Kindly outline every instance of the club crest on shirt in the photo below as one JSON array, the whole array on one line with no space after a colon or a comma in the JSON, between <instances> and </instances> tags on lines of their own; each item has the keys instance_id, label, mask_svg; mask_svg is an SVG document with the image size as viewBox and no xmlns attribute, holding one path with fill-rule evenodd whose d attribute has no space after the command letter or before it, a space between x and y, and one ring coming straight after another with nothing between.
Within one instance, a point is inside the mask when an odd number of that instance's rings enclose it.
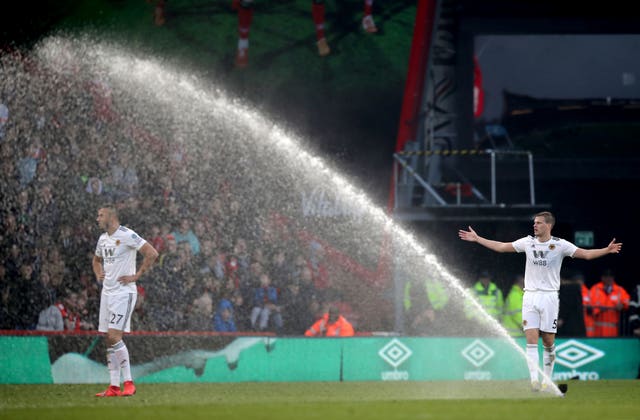
<instances>
[{"instance_id":1,"label":"club crest on shirt","mask_svg":"<svg viewBox=\"0 0 640 420\"><path fill-rule=\"evenodd\" d=\"M556 246L554 245L556 244L550 244L549 247L550 250L554 250Z\"/></svg>"},{"instance_id":2,"label":"club crest on shirt","mask_svg":"<svg viewBox=\"0 0 640 420\"><path fill-rule=\"evenodd\" d=\"M116 246L119 246L120 244L120 240L116 240Z\"/></svg>"},{"instance_id":3,"label":"club crest on shirt","mask_svg":"<svg viewBox=\"0 0 640 420\"><path fill-rule=\"evenodd\" d=\"M137 237L137 236L135 233L131 235L131 238L135 240Z\"/></svg>"}]
</instances>

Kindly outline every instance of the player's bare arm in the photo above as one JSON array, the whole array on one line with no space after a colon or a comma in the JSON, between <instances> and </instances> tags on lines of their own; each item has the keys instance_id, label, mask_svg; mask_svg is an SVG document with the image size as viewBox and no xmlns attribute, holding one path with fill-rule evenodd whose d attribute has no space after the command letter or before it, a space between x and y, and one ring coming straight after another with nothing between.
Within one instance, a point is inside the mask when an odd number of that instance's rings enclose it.
<instances>
[{"instance_id":1,"label":"player's bare arm","mask_svg":"<svg viewBox=\"0 0 640 420\"><path fill-rule=\"evenodd\" d=\"M602 257L609 254L615 254L620 253L622 247L622 243L618 243L614 237L607 247L602 248L598 249L590 249L588 250L580 248L577 249L572 257L588 260L590 260Z\"/></svg>"},{"instance_id":2,"label":"player's bare arm","mask_svg":"<svg viewBox=\"0 0 640 420\"><path fill-rule=\"evenodd\" d=\"M93 257L92 264L94 274L97 280L97 281L101 282L105 279L105 274L103 268L103 263L102 265L103 260L102 258L94 255Z\"/></svg>"},{"instance_id":3,"label":"player's bare arm","mask_svg":"<svg viewBox=\"0 0 640 420\"><path fill-rule=\"evenodd\" d=\"M471 242L475 242L483 246L496 252L504 253L507 252L516 252L513 246L510 242L503 242L487 239L479 235L469 226L467 231L462 229L458 232L460 239Z\"/></svg>"},{"instance_id":4,"label":"player's bare arm","mask_svg":"<svg viewBox=\"0 0 640 420\"><path fill-rule=\"evenodd\" d=\"M140 248L140 252L143 256L143 260L141 264L139 269L135 275L121 276L118 280L120 283L125 284L136 282L142 275L145 272L149 269L156 260L158 256L158 253L156 249L148 243L146 243Z\"/></svg>"}]
</instances>

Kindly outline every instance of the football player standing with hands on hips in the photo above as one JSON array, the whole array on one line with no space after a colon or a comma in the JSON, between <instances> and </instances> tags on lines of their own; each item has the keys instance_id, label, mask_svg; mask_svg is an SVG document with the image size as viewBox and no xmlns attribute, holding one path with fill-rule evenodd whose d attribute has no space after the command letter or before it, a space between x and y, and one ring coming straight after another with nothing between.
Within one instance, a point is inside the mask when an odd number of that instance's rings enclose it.
<instances>
[{"instance_id":1,"label":"football player standing with hands on hips","mask_svg":"<svg viewBox=\"0 0 640 420\"><path fill-rule=\"evenodd\" d=\"M511 252L526 253L525 282L522 311L523 327L526 339L526 351L532 389L536 391L550 389L555 357L555 339L559 307L560 272L563 259L567 256L574 258L589 260L620 252L623 243L616 243L615 237L606 248L585 250L568 241L552 236L551 231L555 223L555 218L552 213L546 211L535 214L533 224L533 235L524 237L512 242L503 242L487 239L478 235L470 226L468 230L459 230L459 238L465 241L475 242L493 251L502 253ZM543 340L543 371L545 378L541 383L538 377L538 367L539 359L538 346L539 336Z\"/></svg>"},{"instance_id":2,"label":"football player standing with hands on hips","mask_svg":"<svg viewBox=\"0 0 640 420\"><path fill-rule=\"evenodd\" d=\"M132 379L128 349L123 340L123 333L130 333L130 323L137 296L136 282L144 272L150 268L159 255L156 249L132 230L121 225L115 207L108 205L98 209L97 223L104 232L99 237L92 263L94 274L102 286L99 314L99 332L106 333L107 355L107 364L110 375L110 386L103 392L95 395L101 397L128 396L135 394L136 389ZM138 250L144 257L140 267L136 272L136 259ZM120 390L121 370L124 382L122 391Z\"/></svg>"}]
</instances>

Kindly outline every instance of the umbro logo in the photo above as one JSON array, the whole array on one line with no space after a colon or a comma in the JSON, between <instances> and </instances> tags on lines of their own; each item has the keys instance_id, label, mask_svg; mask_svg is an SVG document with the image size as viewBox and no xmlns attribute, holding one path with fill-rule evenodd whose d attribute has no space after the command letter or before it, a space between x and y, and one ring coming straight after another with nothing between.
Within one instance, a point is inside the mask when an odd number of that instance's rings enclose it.
<instances>
[{"instance_id":1,"label":"umbro logo","mask_svg":"<svg viewBox=\"0 0 640 420\"><path fill-rule=\"evenodd\" d=\"M405 345L397 339L393 339L382 348L378 353L381 358L394 368L396 368L408 359L412 355L412 351Z\"/></svg>"},{"instance_id":2,"label":"umbro logo","mask_svg":"<svg viewBox=\"0 0 640 420\"><path fill-rule=\"evenodd\" d=\"M571 369L575 369L584 365L592 362L605 356L605 352L593 347L587 345L579 341L571 339L556 347L556 362L559 364Z\"/></svg>"},{"instance_id":3,"label":"umbro logo","mask_svg":"<svg viewBox=\"0 0 640 420\"><path fill-rule=\"evenodd\" d=\"M480 340L476 340L460 352L462 356L478 368L482 366L486 363L495 355L494 351Z\"/></svg>"}]
</instances>

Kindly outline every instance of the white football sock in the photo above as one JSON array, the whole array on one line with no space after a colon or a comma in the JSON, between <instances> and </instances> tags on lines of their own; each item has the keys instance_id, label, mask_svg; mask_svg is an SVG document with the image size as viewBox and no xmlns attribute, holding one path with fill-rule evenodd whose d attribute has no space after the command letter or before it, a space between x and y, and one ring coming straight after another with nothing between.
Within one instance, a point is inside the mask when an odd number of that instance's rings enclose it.
<instances>
[{"instance_id":1,"label":"white football sock","mask_svg":"<svg viewBox=\"0 0 640 420\"><path fill-rule=\"evenodd\" d=\"M112 346L118 365L122 371L123 381L131 381L132 379L128 349L123 341L120 341Z\"/></svg>"},{"instance_id":2,"label":"white football sock","mask_svg":"<svg viewBox=\"0 0 640 420\"><path fill-rule=\"evenodd\" d=\"M538 381L538 369L539 363L538 344L526 344L526 350L527 360L531 381Z\"/></svg>"},{"instance_id":3,"label":"white football sock","mask_svg":"<svg viewBox=\"0 0 640 420\"><path fill-rule=\"evenodd\" d=\"M555 360L555 344L550 347L543 347L543 371L545 375L550 379L547 380L552 380L553 371Z\"/></svg>"},{"instance_id":4,"label":"white football sock","mask_svg":"<svg viewBox=\"0 0 640 420\"><path fill-rule=\"evenodd\" d=\"M114 349L110 346L107 350L107 366L109 371L110 377L110 385L120 387L120 366L115 355Z\"/></svg>"}]
</instances>

